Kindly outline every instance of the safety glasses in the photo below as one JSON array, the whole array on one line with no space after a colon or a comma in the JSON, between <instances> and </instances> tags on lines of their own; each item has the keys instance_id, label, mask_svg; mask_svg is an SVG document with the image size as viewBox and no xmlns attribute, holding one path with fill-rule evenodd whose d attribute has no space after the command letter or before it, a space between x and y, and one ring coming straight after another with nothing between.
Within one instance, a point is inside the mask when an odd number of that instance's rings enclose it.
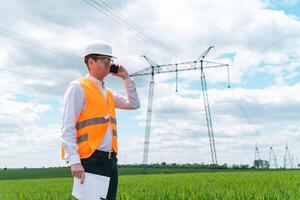
<instances>
[{"instance_id":1,"label":"safety glasses","mask_svg":"<svg viewBox=\"0 0 300 200\"><path fill-rule=\"evenodd\" d=\"M99 59L105 63L106 65L111 64L113 63L113 59L109 58L111 57L103 56L98 56L94 59Z\"/></svg>"}]
</instances>

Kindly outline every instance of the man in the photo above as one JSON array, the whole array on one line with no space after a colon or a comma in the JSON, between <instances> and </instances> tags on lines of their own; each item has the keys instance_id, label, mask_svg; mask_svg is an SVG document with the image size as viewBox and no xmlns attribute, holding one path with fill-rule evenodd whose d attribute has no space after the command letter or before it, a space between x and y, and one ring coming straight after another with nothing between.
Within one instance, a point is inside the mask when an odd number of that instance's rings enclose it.
<instances>
[{"instance_id":1,"label":"man","mask_svg":"<svg viewBox=\"0 0 300 200\"><path fill-rule=\"evenodd\" d=\"M113 56L111 46L101 41L94 41L86 47L84 54L84 60L88 68L89 73L84 77L71 83L64 97L62 132L62 158L66 154L65 161L71 167L71 171L73 176L81 179L82 184L84 180L84 172L92 173L110 177L109 187L107 197L108 200L112 200L116 199L117 188L118 184L117 157L118 150L116 117L115 108L124 109L139 109L140 103L133 79L129 77L127 70L122 65L117 65L119 69L118 73L111 73L112 75L122 79L127 93L127 97L121 95L107 88L103 80L110 72L110 68L113 62Z\"/></svg>"}]
</instances>

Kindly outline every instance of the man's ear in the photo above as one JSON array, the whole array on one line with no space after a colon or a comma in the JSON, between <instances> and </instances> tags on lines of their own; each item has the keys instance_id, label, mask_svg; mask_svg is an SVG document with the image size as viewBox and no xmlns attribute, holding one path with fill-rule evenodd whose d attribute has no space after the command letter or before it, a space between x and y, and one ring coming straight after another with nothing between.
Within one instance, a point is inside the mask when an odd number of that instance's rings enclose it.
<instances>
[{"instance_id":1,"label":"man's ear","mask_svg":"<svg viewBox=\"0 0 300 200\"><path fill-rule=\"evenodd\" d=\"M88 61L89 66L92 64L94 64L94 60L91 58L89 58Z\"/></svg>"}]
</instances>

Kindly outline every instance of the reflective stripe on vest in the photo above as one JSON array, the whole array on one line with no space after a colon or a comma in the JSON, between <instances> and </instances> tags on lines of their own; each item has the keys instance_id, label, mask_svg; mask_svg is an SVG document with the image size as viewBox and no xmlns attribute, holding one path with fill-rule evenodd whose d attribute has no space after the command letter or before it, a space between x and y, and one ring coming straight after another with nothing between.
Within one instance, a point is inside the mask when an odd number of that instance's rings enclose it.
<instances>
[{"instance_id":1,"label":"reflective stripe on vest","mask_svg":"<svg viewBox=\"0 0 300 200\"><path fill-rule=\"evenodd\" d=\"M88 134L83 134L85 135L82 135L78 137L77 138L77 144L81 142L89 140L88 139Z\"/></svg>"},{"instance_id":2,"label":"reflective stripe on vest","mask_svg":"<svg viewBox=\"0 0 300 200\"><path fill-rule=\"evenodd\" d=\"M77 138L77 144L81 142L89 140L88 139L88 134L83 134L85 135L82 135L78 137ZM116 130L112 130L112 132L113 136L117 137L117 131Z\"/></svg>"},{"instance_id":3,"label":"reflective stripe on vest","mask_svg":"<svg viewBox=\"0 0 300 200\"><path fill-rule=\"evenodd\" d=\"M77 130L81 128L83 128L90 125L99 124L107 123L110 120L104 117L96 117L98 118L94 118L88 119L84 121L80 122L76 124L76 128ZM110 119L113 124L116 124L116 119L111 117Z\"/></svg>"}]
</instances>

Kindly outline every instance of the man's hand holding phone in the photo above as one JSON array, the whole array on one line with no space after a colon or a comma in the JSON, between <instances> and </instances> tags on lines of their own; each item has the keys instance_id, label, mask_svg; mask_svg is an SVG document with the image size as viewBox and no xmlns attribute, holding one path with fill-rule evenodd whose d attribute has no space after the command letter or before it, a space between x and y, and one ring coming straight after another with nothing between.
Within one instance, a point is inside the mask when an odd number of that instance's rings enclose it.
<instances>
[{"instance_id":1,"label":"man's hand holding phone","mask_svg":"<svg viewBox=\"0 0 300 200\"><path fill-rule=\"evenodd\" d=\"M116 64L112 64L110 67L110 73L114 76L116 76L122 78L123 80L128 78L129 76L128 72L127 71L122 65Z\"/></svg>"}]
</instances>

